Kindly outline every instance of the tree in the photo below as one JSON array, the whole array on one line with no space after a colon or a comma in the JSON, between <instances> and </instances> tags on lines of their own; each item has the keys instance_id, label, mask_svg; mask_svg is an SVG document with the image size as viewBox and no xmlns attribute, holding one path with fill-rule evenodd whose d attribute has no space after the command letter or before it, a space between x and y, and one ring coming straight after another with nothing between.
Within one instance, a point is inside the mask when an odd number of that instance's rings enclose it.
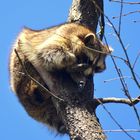
<instances>
[{"instance_id":1,"label":"tree","mask_svg":"<svg viewBox=\"0 0 140 140\"><path fill-rule=\"evenodd\" d=\"M105 139L105 137L104 133L96 116L95 111L97 106L101 104L104 108L107 111L104 105L102 104L110 102L116 102L125 103L131 105L135 111L136 114L139 121L139 116L137 112L137 110L134 105L138 102L139 102L139 98L137 98L133 100L130 95L128 91L127 86L125 82L124 77L121 71L117 66L113 58L117 56L111 56L114 64L122 84L124 92L128 98L129 99L114 99L116 98L99 99L93 98L93 81L92 76L88 79L88 83L84 90L82 95L79 95L77 90L73 88L73 93L72 91L73 85L69 78L63 77L65 76L61 74L59 75L53 75L49 74L45 77L52 82L52 78L57 84L57 87L55 84L51 85L47 84L50 90L56 89L55 90L55 94L59 93L60 97L61 97L67 101L66 103L63 103L58 100L54 98L54 103L55 103L57 107L57 111L60 112L62 118L69 132L71 139ZM102 39L104 31L104 20L103 16L106 16L105 17L111 26L119 40L126 56L126 59L121 58L117 57L125 62L130 70L133 78L137 86L139 87L139 83L137 79L137 75L135 74L124 46L122 40L120 36L120 27L118 32L115 27L110 20L104 13L103 6L103 1L87 1L83 0L79 1L74 0L73 3L70 13L68 21L71 22L76 22L84 24L96 32L97 27L98 23L99 22L101 26L101 30L100 35L101 39ZM133 138L116 122L119 126L121 130L125 132L132 140ZM108 112L113 119L115 122L115 120L109 112ZM122 15L120 12L120 20ZM88 91L85 96L85 91ZM99 19L99 18L102 19L99 21Z\"/></svg>"},{"instance_id":2,"label":"tree","mask_svg":"<svg viewBox=\"0 0 140 140\"><path fill-rule=\"evenodd\" d=\"M118 74L120 80L124 91L126 96L129 99L119 99L115 98L99 99L92 98L93 89L92 84L92 77L90 77L90 78L84 92L87 91L85 96L83 93L83 97L76 94L79 92L75 90L75 92L73 96L71 96L71 85L69 81L62 80L60 77L57 77L56 79L59 86L57 88L59 93L63 93L61 94L66 97L66 100L70 103L66 105L64 109L63 110L60 106L60 112L62 112L64 121L69 131L69 136L70 134L71 139L96 139L94 140L99 139L103 140L106 139L103 131L97 118L95 112L96 108L100 103L106 111L107 111L110 116L115 122L123 132L127 134L129 138L134 139L131 135L129 135L113 117L103 104L106 103L113 102L120 103L124 103L129 105L132 106L135 111L138 121L140 121L138 113L135 104L139 102L139 97L133 100L130 95L123 75L117 65L113 57L117 57L118 56L111 56L113 62L116 70ZM136 74L135 74L128 55L120 35L121 29L121 20L122 14L120 11L120 18L119 31L117 31L117 30L109 18L104 14L103 5L103 1L97 1L73 0L72 9L71 7L70 14L68 20L70 22L76 22L81 23L87 26L93 30L95 32L96 32L98 21L101 26L101 30L100 35L101 40L104 34L104 16L113 29L120 43L126 57L126 59L120 58L118 57L118 58L123 60L128 66L131 72L133 78L137 86L139 87L139 83L137 79L138 78ZM66 89L65 95L60 89L61 89L60 85L64 88ZM91 99L91 105L88 101L88 107L87 105L87 101ZM65 82L69 85L64 85ZM63 82L59 83L59 81L63 81ZM83 101L83 98L87 100ZM99 22L99 18L101 19ZM60 78L61 80L57 80ZM123 3L120 4L123 5ZM76 103L75 101L76 98Z\"/></svg>"}]
</instances>

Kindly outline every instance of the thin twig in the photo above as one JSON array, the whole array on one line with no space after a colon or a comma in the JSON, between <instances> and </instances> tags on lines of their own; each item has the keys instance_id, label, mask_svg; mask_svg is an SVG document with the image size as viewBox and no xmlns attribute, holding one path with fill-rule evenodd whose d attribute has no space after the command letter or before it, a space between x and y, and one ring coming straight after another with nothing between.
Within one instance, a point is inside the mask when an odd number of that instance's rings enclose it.
<instances>
[{"instance_id":1,"label":"thin twig","mask_svg":"<svg viewBox=\"0 0 140 140\"><path fill-rule=\"evenodd\" d=\"M110 132L123 132L123 133L125 132L121 130L121 129L117 129L113 130L97 130L93 131L96 133L103 132L107 133ZM140 130L136 129L124 129L125 131L126 132L130 132L128 133L133 132L140 132Z\"/></svg>"},{"instance_id":2,"label":"thin twig","mask_svg":"<svg viewBox=\"0 0 140 140\"><path fill-rule=\"evenodd\" d=\"M121 26L122 18L123 6L123 0L121 0L121 5L119 18L119 28L118 33L120 37L121 30Z\"/></svg>"},{"instance_id":3,"label":"thin twig","mask_svg":"<svg viewBox=\"0 0 140 140\"><path fill-rule=\"evenodd\" d=\"M129 99L123 98L109 97L111 98L101 98L95 99L97 98L93 99L93 103L94 105L96 101L97 105L97 106L101 104L102 102L102 104L109 103L119 103L126 104L130 106L135 105L140 102L140 95L139 97L131 99L131 102Z\"/></svg>"},{"instance_id":4,"label":"thin twig","mask_svg":"<svg viewBox=\"0 0 140 140\"><path fill-rule=\"evenodd\" d=\"M128 67L129 67L134 80L137 86L140 88L140 86L139 82L138 82L132 67L127 53L125 49L125 47L120 36L115 27L108 17L109 16L107 16L104 14L105 17L108 21L112 27L114 31L118 38L124 52L127 60L128 60ZM120 77L122 77L122 75L121 75L116 63L113 57L111 56L113 62L116 70L119 76ZM126 89L124 85L123 80L123 79L120 78L120 79L122 85L125 92ZM98 5L93 1L97 8L103 13ZM106 42L107 44L107 41L105 37L104 37ZM138 120L140 123L139 119Z\"/></svg>"},{"instance_id":5,"label":"thin twig","mask_svg":"<svg viewBox=\"0 0 140 140\"><path fill-rule=\"evenodd\" d=\"M119 78L123 87L124 90L122 90L126 93L125 94L131 102L134 110L139 123L140 125L140 118L137 110L135 106L133 105L130 94L129 94L127 86L125 82L124 78L121 78L125 76L122 75L120 68L119 70L118 68L115 61L113 57L111 56L112 59L116 69L119 76ZM105 39L106 43L107 43L106 37ZM132 78L133 80L133 77Z\"/></svg>"},{"instance_id":6,"label":"thin twig","mask_svg":"<svg viewBox=\"0 0 140 140\"><path fill-rule=\"evenodd\" d=\"M128 66L130 70L134 80L139 89L140 89L140 85L135 75L132 65L131 65L129 57L125 48L125 45L124 45L122 40L116 29L114 25L108 17L109 16L107 16L103 13L98 5L93 1L93 2L96 6L104 15L106 19L107 19L111 26L118 38L123 50L127 60L128 60Z\"/></svg>"},{"instance_id":7,"label":"thin twig","mask_svg":"<svg viewBox=\"0 0 140 140\"><path fill-rule=\"evenodd\" d=\"M122 129L117 129L115 130L101 130L103 131L99 130L95 130L94 132L96 133L103 132L107 133L110 132L123 132L124 134L124 131L120 130ZM133 132L140 132L140 130L136 129L124 129L125 131L126 132L130 132L128 133Z\"/></svg>"},{"instance_id":8,"label":"thin twig","mask_svg":"<svg viewBox=\"0 0 140 140\"><path fill-rule=\"evenodd\" d=\"M133 11L120 15L123 16L127 16L131 14L140 13L140 10L135 10L137 11ZM114 19L121 17L119 16L113 16L115 17L111 17Z\"/></svg>"},{"instance_id":9,"label":"thin twig","mask_svg":"<svg viewBox=\"0 0 140 140\"><path fill-rule=\"evenodd\" d=\"M128 91L127 86L125 83L125 80L122 78L120 78L124 76L122 75L120 69L118 68L116 63L113 57L111 55L111 59L112 59L114 65L119 77L120 81L125 92L125 94L132 103L131 98L131 97ZM139 118L138 112L135 106L133 105L134 110L136 114L139 124L140 124L140 116ZM106 43L107 43L106 37L104 36ZM133 78L133 77L132 76L132 78Z\"/></svg>"},{"instance_id":10,"label":"thin twig","mask_svg":"<svg viewBox=\"0 0 140 140\"><path fill-rule=\"evenodd\" d=\"M127 132L140 132L140 130L134 129L123 129ZM122 132L124 131L117 129L119 130L103 130L103 132Z\"/></svg>"},{"instance_id":11,"label":"thin twig","mask_svg":"<svg viewBox=\"0 0 140 140\"><path fill-rule=\"evenodd\" d=\"M20 58L20 57L16 49L14 50L16 55L18 58L19 62L21 65L23 69L25 75L33 81L40 87L45 91L47 92L45 93L47 93L54 97L55 98L60 100L61 101L65 101L51 92L45 87L41 84L29 74L25 66Z\"/></svg>"},{"instance_id":12,"label":"thin twig","mask_svg":"<svg viewBox=\"0 0 140 140\"><path fill-rule=\"evenodd\" d=\"M140 118L137 110L132 101L132 99L129 92L127 85L124 79L121 79L123 88L123 90L125 94L132 104L132 106L134 110L139 123L140 126ZM123 75L120 69L119 70L120 76L124 76Z\"/></svg>"},{"instance_id":13,"label":"thin twig","mask_svg":"<svg viewBox=\"0 0 140 140\"><path fill-rule=\"evenodd\" d=\"M126 50L125 51L125 47L122 41L122 40L119 35L116 29L113 24L107 16L106 17L109 21L112 26L112 27L116 34L119 39L119 41L121 45L127 60L128 60L127 63L128 63L128 67L129 67L134 80L137 86L140 88L140 85L137 79L133 70L133 68L130 62L130 60Z\"/></svg>"},{"instance_id":14,"label":"thin twig","mask_svg":"<svg viewBox=\"0 0 140 140\"><path fill-rule=\"evenodd\" d=\"M136 23L140 22L140 20L133 20L134 23Z\"/></svg>"},{"instance_id":15,"label":"thin twig","mask_svg":"<svg viewBox=\"0 0 140 140\"><path fill-rule=\"evenodd\" d=\"M108 112L108 109L107 111L104 105L103 107L104 109L109 115L112 119L120 128L120 129L124 130L118 122L117 122L110 112ZM110 55L114 65L118 75L120 78L121 76L119 72L119 69L113 57L111 56L113 55ZM128 134L128 138L129 137L133 140L134 140L134 138L126 132L124 131L124 134L125 132L127 136ZM104 37L106 44L108 44L108 43L105 36ZM121 77L120 79L121 85L122 83Z\"/></svg>"},{"instance_id":16,"label":"thin twig","mask_svg":"<svg viewBox=\"0 0 140 140\"><path fill-rule=\"evenodd\" d=\"M133 108L139 123L140 126L140 118L137 110L134 104L133 103L132 99L129 92L127 85L124 79L122 79L124 92L125 94L128 98L132 104L132 106ZM123 75L120 69L119 68L120 75L123 76Z\"/></svg>"},{"instance_id":17,"label":"thin twig","mask_svg":"<svg viewBox=\"0 0 140 140\"><path fill-rule=\"evenodd\" d=\"M140 2L124 2L117 0L110 0L110 2L114 2L126 4L129 4L134 5L132 4L137 5L135 4L140 4Z\"/></svg>"},{"instance_id":18,"label":"thin twig","mask_svg":"<svg viewBox=\"0 0 140 140\"><path fill-rule=\"evenodd\" d=\"M137 55L133 65L133 69L134 69L137 62L140 56L140 50L138 54L139 55Z\"/></svg>"},{"instance_id":19,"label":"thin twig","mask_svg":"<svg viewBox=\"0 0 140 140\"><path fill-rule=\"evenodd\" d=\"M127 136L133 140L135 140L129 133L125 131L125 130L118 122L108 110L105 106L101 101L97 99L98 101L102 106L107 113L110 117L116 124Z\"/></svg>"},{"instance_id":20,"label":"thin twig","mask_svg":"<svg viewBox=\"0 0 140 140\"><path fill-rule=\"evenodd\" d=\"M123 79L121 78L126 79L132 79L132 77L130 76L122 76L124 77L119 77L106 80L104 80L104 83L109 82L115 81L116 80L120 80L120 78Z\"/></svg>"},{"instance_id":21,"label":"thin twig","mask_svg":"<svg viewBox=\"0 0 140 140\"><path fill-rule=\"evenodd\" d=\"M140 77L135 71L135 74L138 78L140 81Z\"/></svg>"},{"instance_id":22,"label":"thin twig","mask_svg":"<svg viewBox=\"0 0 140 140\"><path fill-rule=\"evenodd\" d=\"M111 54L112 57L119 59L123 61L127 64L128 61L125 59L119 56L116 56Z\"/></svg>"}]
</instances>

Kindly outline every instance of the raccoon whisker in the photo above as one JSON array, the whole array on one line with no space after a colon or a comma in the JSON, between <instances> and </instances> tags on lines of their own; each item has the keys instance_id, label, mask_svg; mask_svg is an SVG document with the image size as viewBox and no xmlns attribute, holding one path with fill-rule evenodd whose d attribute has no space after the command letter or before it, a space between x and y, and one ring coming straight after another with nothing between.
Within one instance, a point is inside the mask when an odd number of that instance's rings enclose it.
<instances>
[{"instance_id":1,"label":"raccoon whisker","mask_svg":"<svg viewBox=\"0 0 140 140\"><path fill-rule=\"evenodd\" d=\"M105 53L107 52L97 50L93 48L90 48L86 46L84 46L85 48L91 51L96 52L102 54L110 55L110 53Z\"/></svg>"}]
</instances>

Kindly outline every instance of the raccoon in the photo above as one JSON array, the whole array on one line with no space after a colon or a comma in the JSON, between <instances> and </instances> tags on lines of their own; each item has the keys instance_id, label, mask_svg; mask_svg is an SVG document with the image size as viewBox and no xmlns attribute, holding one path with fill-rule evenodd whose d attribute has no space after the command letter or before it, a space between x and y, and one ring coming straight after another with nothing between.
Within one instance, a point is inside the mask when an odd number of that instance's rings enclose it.
<instances>
[{"instance_id":1,"label":"raccoon","mask_svg":"<svg viewBox=\"0 0 140 140\"><path fill-rule=\"evenodd\" d=\"M28 28L24 28L18 36L11 53L10 60L10 66L11 88L16 94L19 100L26 110L29 115L35 119L41 122L46 124L52 128L56 129L60 133L66 133L66 129L63 123L61 118L57 112L57 110L52 101L50 94L44 96L43 91L37 84L25 75L23 68L17 56L14 51L16 49L29 74L47 88L47 79L44 79L45 72L66 71L70 75L74 82L78 83L80 87L84 87L86 81L86 77L90 75L98 72L102 72L106 68L105 61L106 56L112 51L98 39L96 35L91 30L84 26L79 24L73 23L63 24L58 26L43 30L32 30ZM43 67L43 71L39 70Z\"/></svg>"}]
</instances>

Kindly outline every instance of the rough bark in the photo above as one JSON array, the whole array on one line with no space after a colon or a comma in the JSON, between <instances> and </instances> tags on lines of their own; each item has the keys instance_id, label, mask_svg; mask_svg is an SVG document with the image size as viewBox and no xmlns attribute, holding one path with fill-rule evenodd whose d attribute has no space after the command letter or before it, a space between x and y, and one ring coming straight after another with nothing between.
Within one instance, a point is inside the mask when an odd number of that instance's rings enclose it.
<instances>
[{"instance_id":1,"label":"rough bark","mask_svg":"<svg viewBox=\"0 0 140 140\"><path fill-rule=\"evenodd\" d=\"M102 6L102 0L73 0L73 2L69 12L68 21L69 22L75 22L83 24L90 28L91 28L95 33L97 28L98 22L98 20L100 16L100 13L96 7L93 2L94 1L97 5Z\"/></svg>"},{"instance_id":2,"label":"rough bark","mask_svg":"<svg viewBox=\"0 0 140 140\"><path fill-rule=\"evenodd\" d=\"M47 84L50 90L61 98L64 99L65 103L61 102L57 99L53 99L53 101L57 109L58 113L62 118L65 125L68 133L71 139L72 140L105 140L106 138L102 130L101 126L95 113L95 109L93 107L93 103L91 106L88 101L92 99L94 94L93 80L93 76L88 77L86 85L83 91L82 92L78 89L76 84L72 81L68 74L67 74L63 72L62 73L58 72L60 73L54 73L52 74L48 73L45 78L49 80L47 81L53 81ZM92 1L93 0L73 0L72 6L69 13L68 22L77 22L85 25L91 29L95 32L97 27L98 21L100 14L96 7ZM95 0L95 2L99 5L101 4L101 0Z\"/></svg>"},{"instance_id":3,"label":"rough bark","mask_svg":"<svg viewBox=\"0 0 140 140\"><path fill-rule=\"evenodd\" d=\"M106 139L101 127L101 126L95 113L95 109L92 101L91 105L89 101L93 100L94 91L93 76L88 77L87 80L86 84L83 90L79 90L78 86L77 85L66 72L62 71L63 72L58 72L52 73L46 72L45 78L43 79L46 79L45 83L46 83L50 91L60 98L64 100L65 101L60 101L59 99L52 97L53 102L57 110L57 114L61 117L64 123L71 140L104 140ZM73 0L72 6L70 10L70 13L68 18L68 22L77 22L83 24L91 29L95 32L97 27L99 16L100 18L100 13L96 8L92 0ZM93 0L99 5L101 5L101 0Z\"/></svg>"}]
</instances>

